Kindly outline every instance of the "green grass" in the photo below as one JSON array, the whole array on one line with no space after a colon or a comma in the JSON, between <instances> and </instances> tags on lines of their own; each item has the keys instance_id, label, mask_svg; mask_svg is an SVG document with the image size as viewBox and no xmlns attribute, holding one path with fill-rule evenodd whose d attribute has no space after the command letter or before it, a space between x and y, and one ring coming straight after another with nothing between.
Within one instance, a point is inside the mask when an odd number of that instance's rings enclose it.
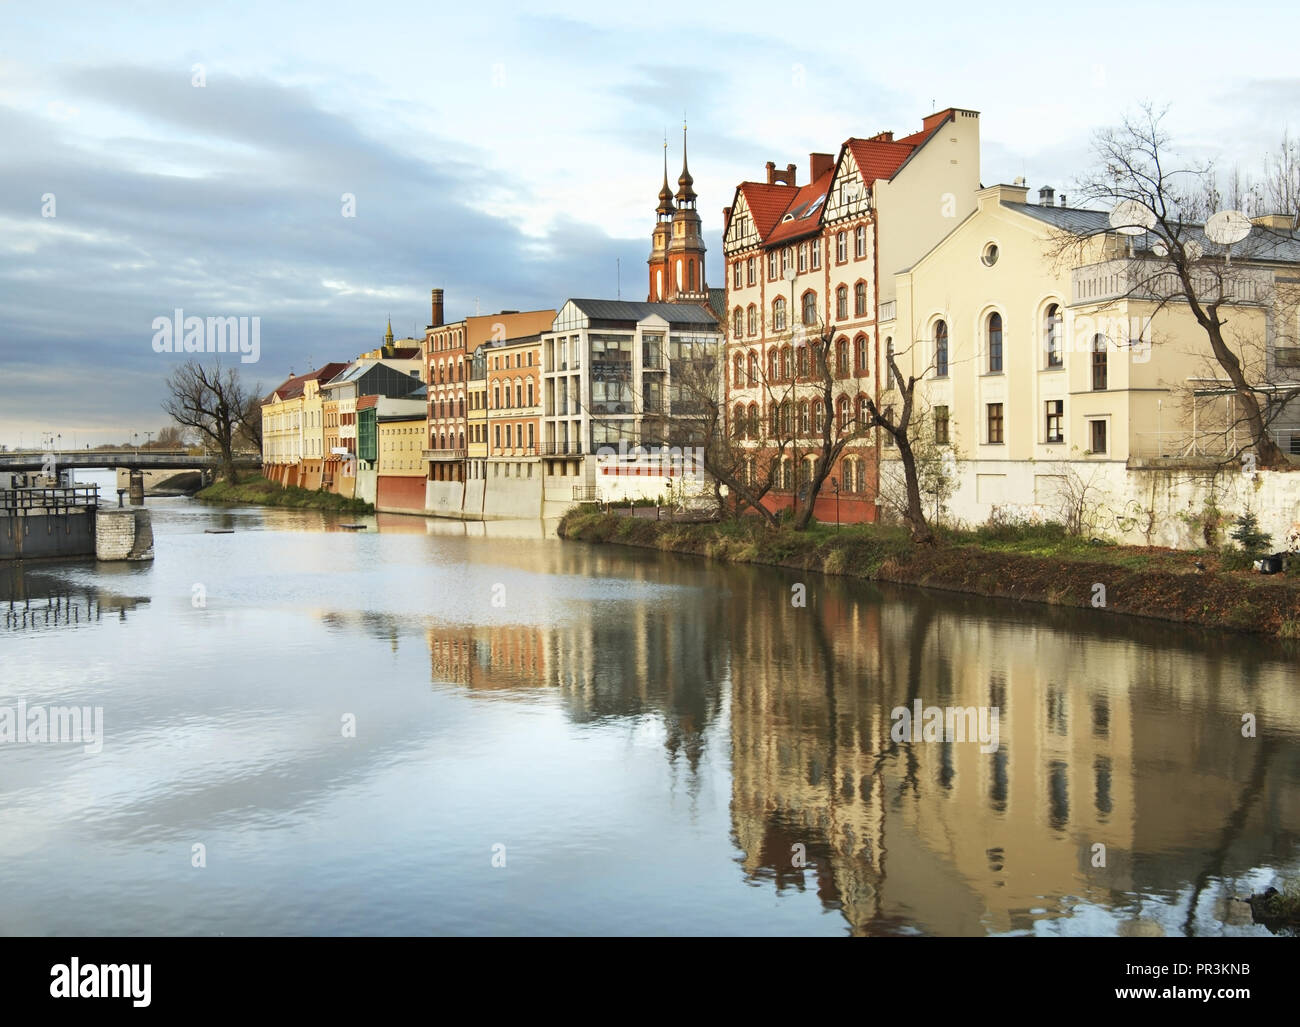
<instances>
[{"instance_id":1,"label":"green grass","mask_svg":"<svg viewBox=\"0 0 1300 1027\"><path fill-rule=\"evenodd\" d=\"M221 480L195 494L197 499L209 502L233 505L258 505L319 510L344 513L373 513L373 505L361 499L348 498L328 491L316 491L294 486L286 487L259 476L243 477L235 486Z\"/></svg>"}]
</instances>

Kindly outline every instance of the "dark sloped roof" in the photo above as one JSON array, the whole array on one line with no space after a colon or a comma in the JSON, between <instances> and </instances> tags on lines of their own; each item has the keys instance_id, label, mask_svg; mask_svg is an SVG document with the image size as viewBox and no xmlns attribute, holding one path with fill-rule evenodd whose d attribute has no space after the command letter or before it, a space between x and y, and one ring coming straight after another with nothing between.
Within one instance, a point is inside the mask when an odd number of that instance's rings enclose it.
<instances>
[{"instance_id":1,"label":"dark sloped roof","mask_svg":"<svg viewBox=\"0 0 1300 1027\"><path fill-rule=\"evenodd\" d=\"M1232 246L1231 252L1234 257L1265 262L1300 263L1300 233L1293 229L1281 230L1255 226L1248 237ZM1108 211L1083 208L1072 208L1019 203L1003 203L1005 207L1050 224L1059 229L1082 235L1095 235L1112 231ZM1226 248L1205 238L1202 225L1190 223L1182 227L1181 239L1196 241L1207 255L1221 255ZM1158 237L1151 232L1133 236L1135 252L1149 251Z\"/></svg>"},{"instance_id":2,"label":"dark sloped roof","mask_svg":"<svg viewBox=\"0 0 1300 1027\"><path fill-rule=\"evenodd\" d=\"M659 303L593 299L571 298L568 302L572 303L593 321L636 323L652 315L658 315L671 325L715 325L716 319L704 305L696 303Z\"/></svg>"}]
</instances>

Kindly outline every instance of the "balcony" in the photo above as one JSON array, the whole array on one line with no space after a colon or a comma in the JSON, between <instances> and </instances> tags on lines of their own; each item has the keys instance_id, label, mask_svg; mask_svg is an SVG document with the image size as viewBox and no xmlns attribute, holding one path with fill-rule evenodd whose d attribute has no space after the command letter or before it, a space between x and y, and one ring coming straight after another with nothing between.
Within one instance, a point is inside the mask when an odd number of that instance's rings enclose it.
<instances>
[{"instance_id":1,"label":"balcony","mask_svg":"<svg viewBox=\"0 0 1300 1027\"><path fill-rule=\"evenodd\" d=\"M466 449L426 449L421 452L423 460L431 462L457 462L466 459Z\"/></svg>"},{"instance_id":2,"label":"balcony","mask_svg":"<svg viewBox=\"0 0 1300 1027\"><path fill-rule=\"evenodd\" d=\"M880 303L879 305L877 321L881 323L892 321L896 319L896 300L888 300Z\"/></svg>"},{"instance_id":3,"label":"balcony","mask_svg":"<svg viewBox=\"0 0 1300 1027\"><path fill-rule=\"evenodd\" d=\"M1102 303L1125 298L1148 301L1181 296L1182 285L1166 261L1120 259L1075 268L1071 272L1071 306ZM1272 273L1263 269L1234 265L1226 271L1220 266L1198 270L1192 279L1197 295L1209 302L1223 292L1227 303L1256 305L1270 303L1272 296Z\"/></svg>"},{"instance_id":4,"label":"balcony","mask_svg":"<svg viewBox=\"0 0 1300 1027\"><path fill-rule=\"evenodd\" d=\"M543 444L541 448L541 454L545 456L583 455L583 446L581 442L552 442Z\"/></svg>"}]
</instances>

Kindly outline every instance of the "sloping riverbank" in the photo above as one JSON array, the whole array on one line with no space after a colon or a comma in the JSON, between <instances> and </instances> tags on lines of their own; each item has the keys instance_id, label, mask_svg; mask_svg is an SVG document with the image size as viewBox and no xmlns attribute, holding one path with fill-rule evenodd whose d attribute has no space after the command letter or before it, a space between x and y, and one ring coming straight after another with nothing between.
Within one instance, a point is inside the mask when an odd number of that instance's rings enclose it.
<instances>
[{"instance_id":1,"label":"sloping riverbank","mask_svg":"<svg viewBox=\"0 0 1300 1027\"><path fill-rule=\"evenodd\" d=\"M196 498L206 502L234 505L258 505L310 509L347 513L373 513L374 507L364 500L349 498L327 491L309 490L294 486L286 487L258 476L245 478L235 486L221 480L195 494Z\"/></svg>"},{"instance_id":2,"label":"sloping riverbank","mask_svg":"<svg viewBox=\"0 0 1300 1027\"><path fill-rule=\"evenodd\" d=\"M1199 553L1098 544L1066 537L1053 527L953 534L934 547L914 547L901 529L868 525L833 527L818 524L803 533L785 529L773 531L755 518L709 523L684 524L629 518L580 509L568 512L558 527L559 537L595 543L612 543L696 555L729 562L763 564L1024 601L1095 609L1102 613L1144 617L1300 640L1300 578L1227 569L1216 552Z\"/></svg>"}]
</instances>

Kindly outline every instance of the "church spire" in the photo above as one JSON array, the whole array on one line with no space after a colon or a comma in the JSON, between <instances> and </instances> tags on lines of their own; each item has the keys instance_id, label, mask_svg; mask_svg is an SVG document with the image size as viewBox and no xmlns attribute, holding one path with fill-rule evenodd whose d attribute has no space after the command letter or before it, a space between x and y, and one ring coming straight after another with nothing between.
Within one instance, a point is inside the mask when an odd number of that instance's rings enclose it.
<instances>
[{"instance_id":1,"label":"church spire","mask_svg":"<svg viewBox=\"0 0 1300 1027\"><path fill-rule=\"evenodd\" d=\"M693 189L693 178L689 172L687 158L687 126L684 120L683 125L683 168L678 180L679 187L676 197L679 205L694 203L697 197Z\"/></svg>"},{"instance_id":2,"label":"church spire","mask_svg":"<svg viewBox=\"0 0 1300 1027\"><path fill-rule=\"evenodd\" d=\"M663 159L663 184L658 196L659 202L656 212L662 216L670 216L674 212L673 197L667 176L667 141L665 135Z\"/></svg>"}]
</instances>

